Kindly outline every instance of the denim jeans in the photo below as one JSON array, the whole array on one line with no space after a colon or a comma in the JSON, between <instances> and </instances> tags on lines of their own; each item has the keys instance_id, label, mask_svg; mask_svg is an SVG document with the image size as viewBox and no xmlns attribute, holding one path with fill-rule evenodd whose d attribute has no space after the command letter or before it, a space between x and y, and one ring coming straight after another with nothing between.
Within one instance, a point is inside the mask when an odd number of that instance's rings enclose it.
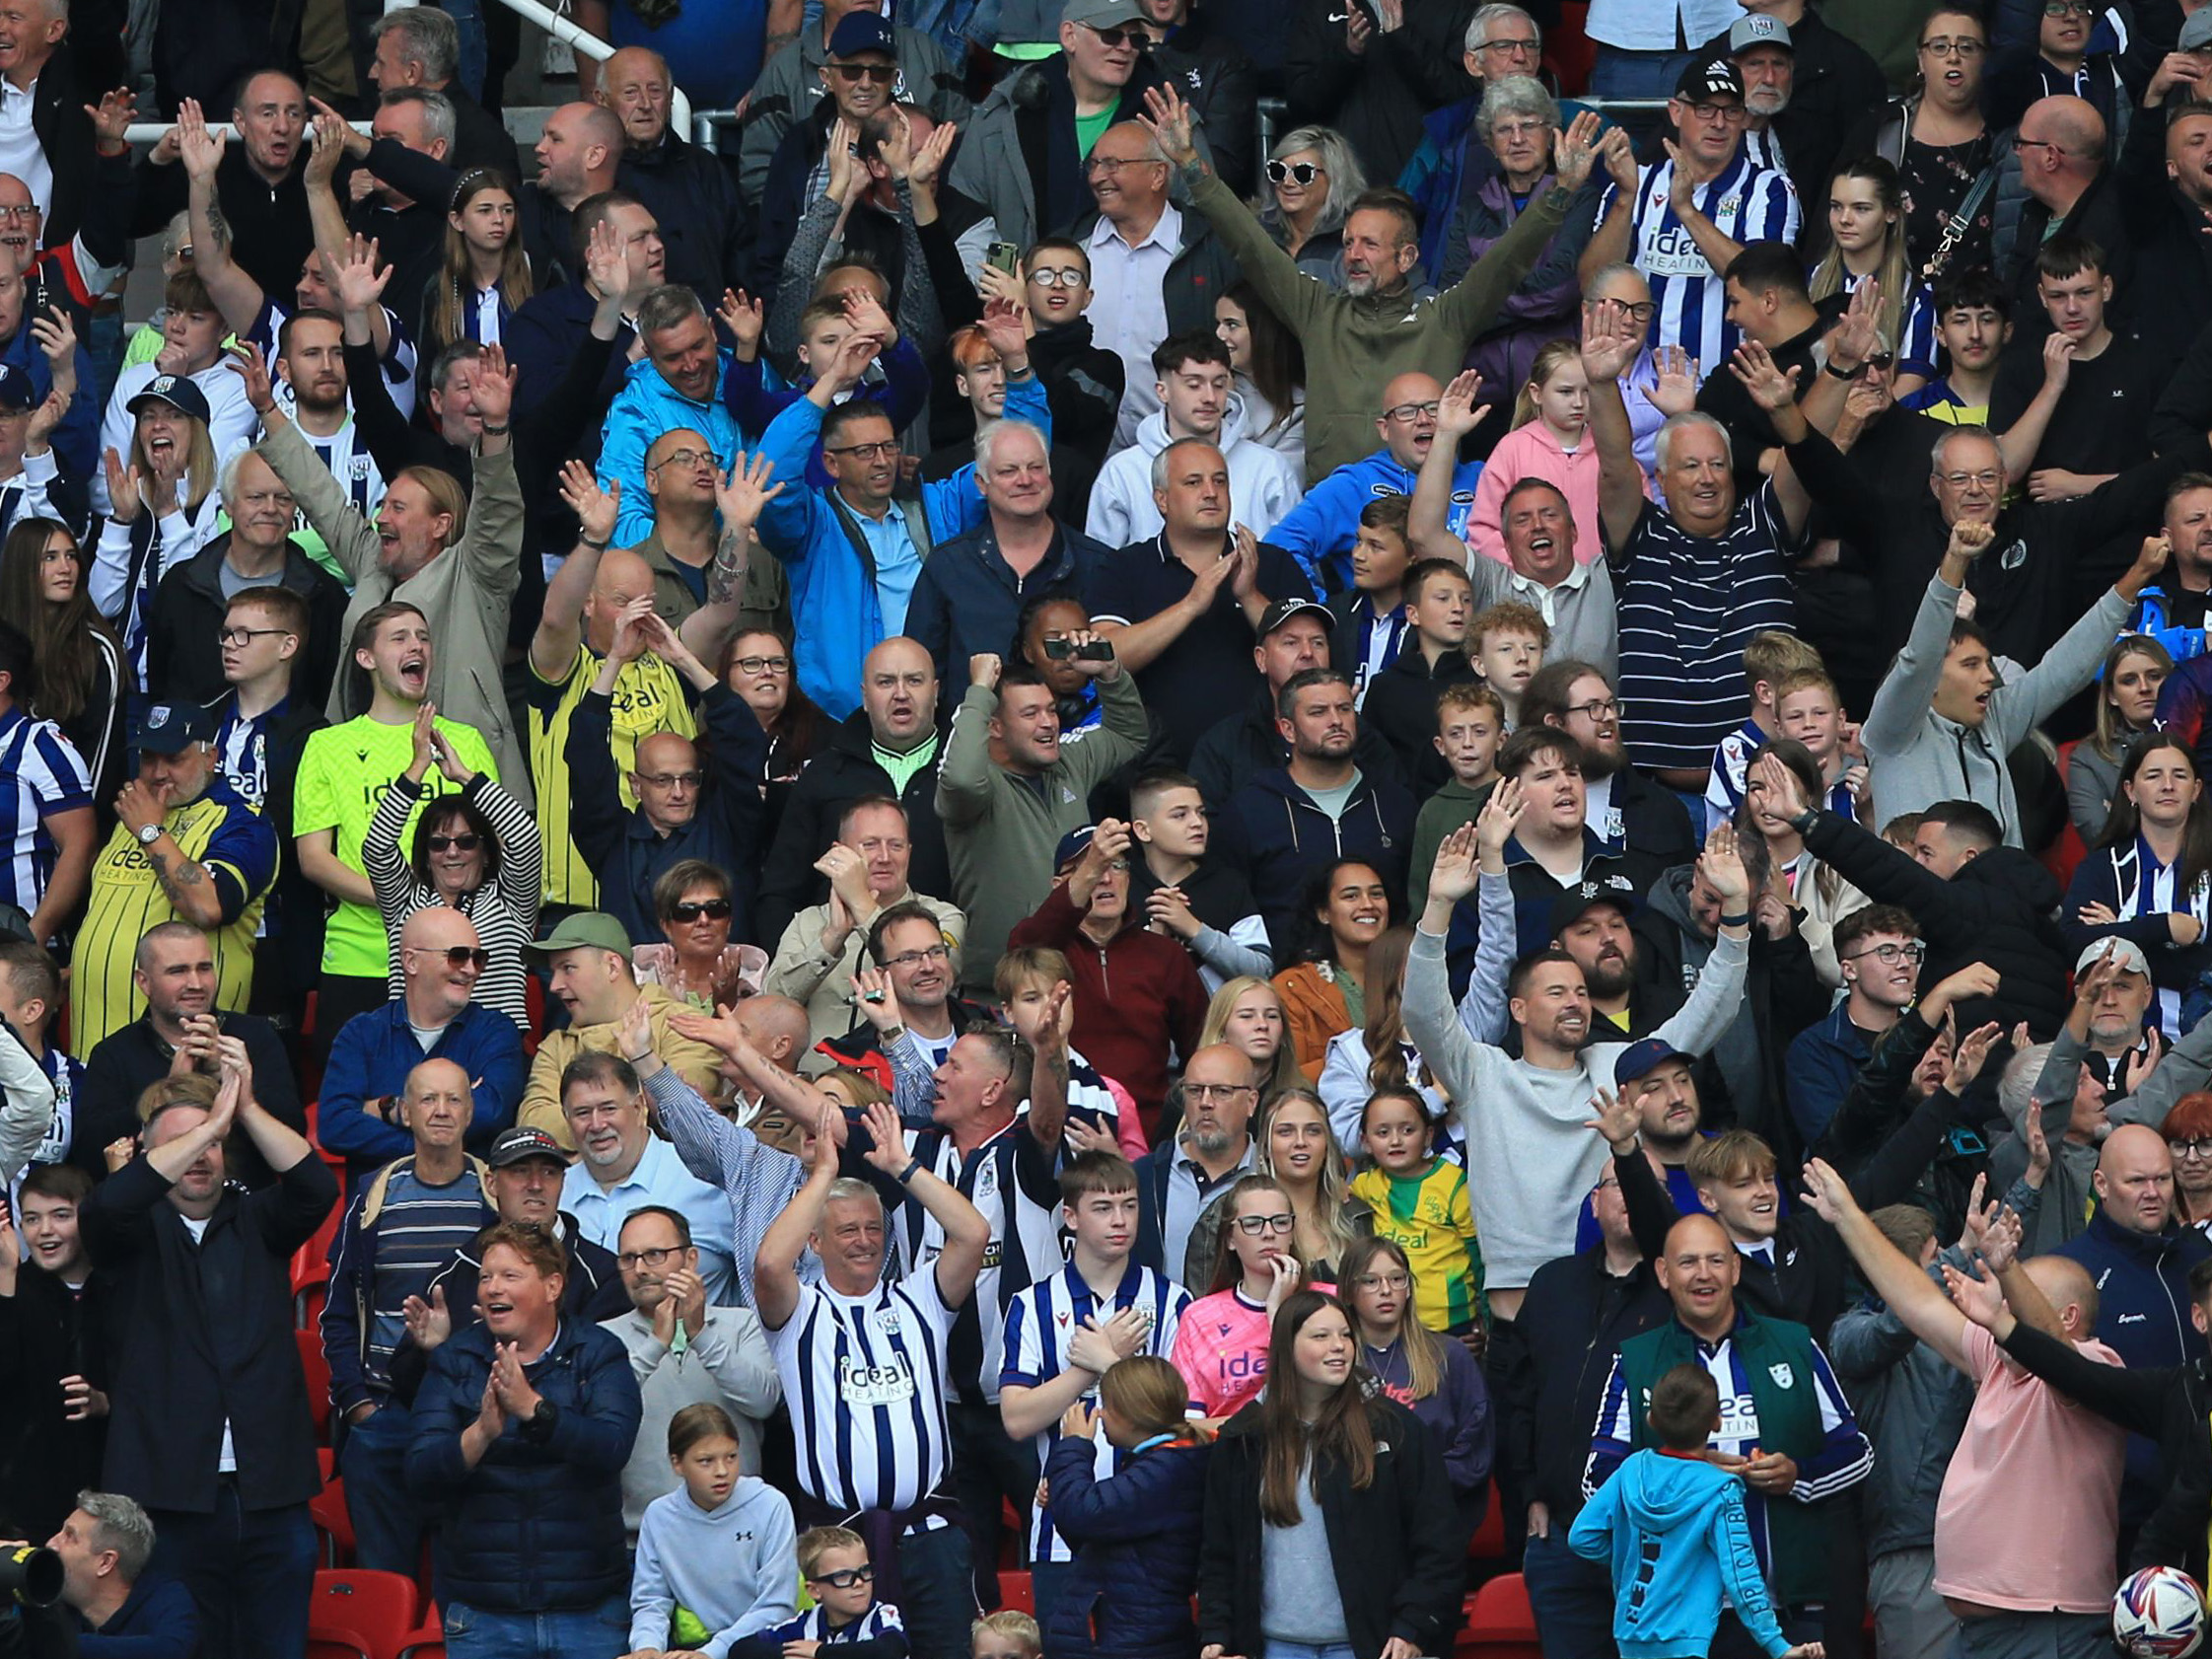
<instances>
[{"instance_id":1,"label":"denim jeans","mask_svg":"<svg viewBox=\"0 0 2212 1659\"><path fill-rule=\"evenodd\" d=\"M455 77L472 100L481 101L488 60L486 29L480 0L438 0L439 6L454 20L459 37L459 60Z\"/></svg>"},{"instance_id":2,"label":"denim jeans","mask_svg":"<svg viewBox=\"0 0 2212 1659\"><path fill-rule=\"evenodd\" d=\"M343 1427L337 1458L338 1473L344 1480L346 1507L356 1535L355 1561L360 1568L390 1571L413 1578L417 1568L425 1520L421 1505L407 1491L402 1471L410 1436L411 1415L405 1407L389 1398L363 1422Z\"/></svg>"},{"instance_id":3,"label":"denim jeans","mask_svg":"<svg viewBox=\"0 0 2212 1659\"><path fill-rule=\"evenodd\" d=\"M591 1609L518 1613L489 1612L457 1602L447 1603L442 1613L449 1659L614 1659L627 1651L630 1615L627 1596L615 1596Z\"/></svg>"},{"instance_id":4,"label":"denim jeans","mask_svg":"<svg viewBox=\"0 0 2212 1659\"><path fill-rule=\"evenodd\" d=\"M1555 1518L1547 1538L1528 1537L1523 1561L1524 1580L1545 1659L1616 1659L1617 1651L1612 1634L1613 1591L1607 1566L1573 1553L1567 1543L1567 1524Z\"/></svg>"},{"instance_id":5,"label":"denim jeans","mask_svg":"<svg viewBox=\"0 0 2212 1659\"><path fill-rule=\"evenodd\" d=\"M1590 96L1599 99L1671 99L1681 76L1692 60L1689 52L1633 50L1598 43L1589 84Z\"/></svg>"},{"instance_id":6,"label":"denim jeans","mask_svg":"<svg viewBox=\"0 0 2212 1659\"><path fill-rule=\"evenodd\" d=\"M220 1479L212 1514L166 1510L151 1511L157 1538L150 1572L181 1581L192 1598L201 1625L200 1659L296 1659L305 1650L316 1560L314 1529L305 1504L266 1510L244 1510L234 1479Z\"/></svg>"},{"instance_id":7,"label":"denim jeans","mask_svg":"<svg viewBox=\"0 0 2212 1659\"><path fill-rule=\"evenodd\" d=\"M1264 1638L1263 1659L1353 1659L1354 1650L1349 1643L1306 1643Z\"/></svg>"}]
</instances>

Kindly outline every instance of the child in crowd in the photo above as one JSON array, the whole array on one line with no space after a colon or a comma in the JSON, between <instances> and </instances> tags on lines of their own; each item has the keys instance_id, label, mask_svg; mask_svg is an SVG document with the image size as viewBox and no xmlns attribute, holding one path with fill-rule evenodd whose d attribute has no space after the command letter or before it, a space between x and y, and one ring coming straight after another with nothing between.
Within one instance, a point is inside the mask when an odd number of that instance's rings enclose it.
<instances>
[{"instance_id":1,"label":"child in crowd","mask_svg":"<svg viewBox=\"0 0 2212 1659\"><path fill-rule=\"evenodd\" d=\"M1360 1118L1361 1143L1371 1163L1352 1178L1351 1193L1374 1213L1374 1234L1394 1241L1405 1253L1417 1286L1413 1315L1431 1331L1458 1335L1475 1328L1482 1318L1482 1263L1464 1168L1439 1156L1436 1148L1438 1124L1418 1091L1410 1088L1385 1088L1370 1097Z\"/></svg>"},{"instance_id":2,"label":"child in crowd","mask_svg":"<svg viewBox=\"0 0 2212 1659\"><path fill-rule=\"evenodd\" d=\"M1041 1659L1042 1639L1037 1621L1020 1610L1003 1609L975 1621L970 1627L970 1659Z\"/></svg>"},{"instance_id":3,"label":"child in crowd","mask_svg":"<svg viewBox=\"0 0 2212 1659\"><path fill-rule=\"evenodd\" d=\"M1434 750L1449 769L1451 778L1425 800L1417 817L1410 859L1410 902L1416 913L1426 901L1428 880L1437 850L1449 833L1475 820L1497 780L1497 759L1506 736L1507 718L1503 698L1487 685L1478 683L1448 686L1436 699Z\"/></svg>"},{"instance_id":4,"label":"child in crowd","mask_svg":"<svg viewBox=\"0 0 2212 1659\"><path fill-rule=\"evenodd\" d=\"M1468 658L1477 675L1502 699L1508 733L1518 726L1521 695L1541 666L1543 654L1550 641L1550 629L1540 613L1530 606L1509 601L1491 605L1472 619L1467 626Z\"/></svg>"},{"instance_id":5,"label":"child in crowd","mask_svg":"<svg viewBox=\"0 0 2212 1659\"><path fill-rule=\"evenodd\" d=\"M1932 289L1937 334L1949 372L1899 399L1899 406L1951 425L1985 426L1999 360L2012 335L2011 297L1997 277L1981 262L1967 262L1968 268L1939 279Z\"/></svg>"},{"instance_id":6,"label":"child in crowd","mask_svg":"<svg viewBox=\"0 0 2212 1659\"><path fill-rule=\"evenodd\" d=\"M1778 687L1786 676L1802 672L1825 672L1819 651L1796 636L1775 628L1755 632L1744 647L1743 659L1750 708L1744 726L1719 742L1713 758L1705 796L1711 821L1732 820L1743 801L1746 771L1752 752L1781 732L1778 708Z\"/></svg>"},{"instance_id":7,"label":"child in crowd","mask_svg":"<svg viewBox=\"0 0 2212 1659\"><path fill-rule=\"evenodd\" d=\"M1241 1177L1219 1202L1225 1206L1210 1293L1191 1303L1178 1323L1171 1358L1186 1386L1190 1413L1214 1424L1225 1421L1259 1393L1265 1380L1273 1317L1285 1298L1308 1283L1309 1273L1296 1242L1296 1213L1287 1191L1271 1177L1254 1174Z\"/></svg>"},{"instance_id":8,"label":"child in crowd","mask_svg":"<svg viewBox=\"0 0 2212 1659\"><path fill-rule=\"evenodd\" d=\"M813 1659L819 1648L833 1645L839 1649L838 1659L905 1659L910 1647L897 1607L875 1600L873 1571L866 1543L858 1534L843 1527L828 1526L812 1529L797 1539L796 1551L799 1573L816 1606L768 1633L755 1652L752 1645L734 1659Z\"/></svg>"},{"instance_id":9,"label":"child in crowd","mask_svg":"<svg viewBox=\"0 0 2212 1659\"><path fill-rule=\"evenodd\" d=\"M1270 941L1244 875L1227 857L1209 858L1210 821L1200 786L1189 774L1165 766L1139 773L1130 786L1130 824L1138 856L1131 860L1129 906L1143 911L1148 922L1185 945L1210 995L1230 978L1247 974L1262 978L1274 972Z\"/></svg>"},{"instance_id":10,"label":"child in crowd","mask_svg":"<svg viewBox=\"0 0 2212 1659\"><path fill-rule=\"evenodd\" d=\"M1870 796L1869 769L1863 756L1850 753L1857 732L1846 720L1842 699L1835 685L1823 669L1814 668L1787 672L1776 685L1776 705L1780 736L1802 743L1820 765L1826 788L1828 809L1855 820L1862 800Z\"/></svg>"},{"instance_id":11,"label":"child in crowd","mask_svg":"<svg viewBox=\"0 0 2212 1659\"><path fill-rule=\"evenodd\" d=\"M641 1521L631 1594L630 1652L690 1651L721 1659L740 1642L774 1628L796 1615L796 1528L789 1500L765 1480L741 1474L737 1425L721 1406L708 1402L686 1406L671 1419L668 1434L669 1459L683 1485L648 1503Z\"/></svg>"},{"instance_id":12,"label":"child in crowd","mask_svg":"<svg viewBox=\"0 0 2212 1659\"><path fill-rule=\"evenodd\" d=\"M1360 512L1351 555L1352 589L1329 602L1336 620L1332 632L1330 661L1352 675L1356 694L1363 699L1373 681L1391 667L1410 642L1404 583L1412 558L1407 524L1410 498L1390 494L1368 502Z\"/></svg>"},{"instance_id":13,"label":"child in crowd","mask_svg":"<svg viewBox=\"0 0 2212 1659\"><path fill-rule=\"evenodd\" d=\"M1437 696L1446 687L1471 682L1476 677L1465 653L1466 624L1473 608L1473 591L1463 561L1446 557L1420 559L1403 570L1402 589L1408 632L1392 665L1366 684L1360 704L1363 721L1376 729L1392 748L1416 796L1425 799L1446 781L1450 773L1435 745Z\"/></svg>"},{"instance_id":14,"label":"child in crowd","mask_svg":"<svg viewBox=\"0 0 2212 1659\"><path fill-rule=\"evenodd\" d=\"M833 365L846 339L857 330L879 335L883 342L871 369L850 397L882 404L896 430L905 430L927 407L930 373L918 350L897 328L885 308L889 290L879 272L846 270L844 283L830 287L826 272L823 286L800 313L796 351L797 375L792 385L771 384L759 346L763 321L760 303L728 293L716 314L737 344L724 373L722 399L745 433L756 440L783 410L805 395L819 377ZM822 465L818 444L809 461L808 481L812 487L826 488L832 482Z\"/></svg>"},{"instance_id":15,"label":"child in crowd","mask_svg":"<svg viewBox=\"0 0 2212 1659\"><path fill-rule=\"evenodd\" d=\"M1096 1416L1078 1400L1066 1413L1045 1470L1056 1524L1076 1550L1047 1621L1051 1659L1186 1659L1198 1646L1190 1609L1201 1549L1205 1476L1210 1450L1204 1429L1185 1418L1182 1378L1163 1359L1141 1354L1110 1364L1101 1379ZM1112 1474L1099 1476L1093 1444L1101 1432L1114 1451Z\"/></svg>"},{"instance_id":16,"label":"child in crowd","mask_svg":"<svg viewBox=\"0 0 2212 1659\"><path fill-rule=\"evenodd\" d=\"M1586 565L1602 557L1598 453L1588 433L1589 385L1575 340L1556 340L1538 349L1528 381L1519 394L1513 411L1513 429L1499 441L1484 466L1467 528L1467 541L1476 553L1503 563L1509 561L1501 521L1502 503L1511 487L1525 477L1538 477L1553 483L1565 494L1576 529L1575 560Z\"/></svg>"},{"instance_id":17,"label":"child in crowd","mask_svg":"<svg viewBox=\"0 0 2212 1659\"><path fill-rule=\"evenodd\" d=\"M1747 1524L1742 1478L1705 1460L1708 1439L1720 1426L1719 1393L1709 1372L1687 1363L1670 1369L1654 1387L1646 1420L1659 1444L1633 1453L1578 1514L1569 1533L1570 1547L1585 1558L1609 1562L1615 1589L1614 1639L1625 1659L1702 1659L1710 1648L1726 1604L1769 1659L1823 1659L1821 1643L1794 1647L1782 1636Z\"/></svg>"}]
</instances>

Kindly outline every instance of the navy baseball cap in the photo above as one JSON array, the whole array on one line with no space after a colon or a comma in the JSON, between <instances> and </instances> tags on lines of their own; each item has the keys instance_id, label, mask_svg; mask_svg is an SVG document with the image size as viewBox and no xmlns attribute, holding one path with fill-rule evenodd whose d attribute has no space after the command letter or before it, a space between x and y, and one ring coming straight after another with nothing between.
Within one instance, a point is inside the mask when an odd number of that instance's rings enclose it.
<instances>
[{"instance_id":1,"label":"navy baseball cap","mask_svg":"<svg viewBox=\"0 0 2212 1659\"><path fill-rule=\"evenodd\" d=\"M211 419L210 407L204 394L188 377L165 374L157 376L128 401L127 410L134 415L149 401L165 402L182 413L195 417L206 425Z\"/></svg>"},{"instance_id":2,"label":"navy baseball cap","mask_svg":"<svg viewBox=\"0 0 2212 1659\"><path fill-rule=\"evenodd\" d=\"M505 1168L534 1157L542 1157L566 1166L567 1155L557 1142L544 1129L517 1124L502 1131L495 1139L486 1155L486 1162L490 1168Z\"/></svg>"},{"instance_id":3,"label":"navy baseball cap","mask_svg":"<svg viewBox=\"0 0 2212 1659\"><path fill-rule=\"evenodd\" d=\"M30 377L24 369L13 365L0 365L0 409L23 410L36 407L39 400Z\"/></svg>"},{"instance_id":4,"label":"navy baseball cap","mask_svg":"<svg viewBox=\"0 0 2212 1659\"><path fill-rule=\"evenodd\" d=\"M1622 1088L1645 1077L1664 1063L1675 1060L1692 1064L1694 1058L1659 1038L1647 1038L1629 1046L1617 1058L1614 1071L1614 1086Z\"/></svg>"},{"instance_id":5,"label":"navy baseball cap","mask_svg":"<svg viewBox=\"0 0 2212 1659\"><path fill-rule=\"evenodd\" d=\"M151 702L134 709L129 738L131 747L141 753L175 756L193 744L213 742L213 721L205 707L187 702Z\"/></svg>"},{"instance_id":6,"label":"navy baseball cap","mask_svg":"<svg viewBox=\"0 0 2212 1659\"><path fill-rule=\"evenodd\" d=\"M847 59L865 52L877 52L895 59L895 38L891 22L877 11L861 11L848 14L839 22L828 42L828 56L833 59Z\"/></svg>"},{"instance_id":7,"label":"navy baseball cap","mask_svg":"<svg viewBox=\"0 0 2212 1659\"><path fill-rule=\"evenodd\" d=\"M1057 845L1053 866L1056 873L1065 870L1086 853L1096 832L1096 826L1083 826L1064 834Z\"/></svg>"},{"instance_id":8,"label":"navy baseball cap","mask_svg":"<svg viewBox=\"0 0 2212 1659\"><path fill-rule=\"evenodd\" d=\"M1594 880L1584 880L1565 890L1553 902L1549 918L1551 937L1559 938L1590 909L1599 906L1611 906L1626 920L1637 908L1634 895Z\"/></svg>"}]
</instances>

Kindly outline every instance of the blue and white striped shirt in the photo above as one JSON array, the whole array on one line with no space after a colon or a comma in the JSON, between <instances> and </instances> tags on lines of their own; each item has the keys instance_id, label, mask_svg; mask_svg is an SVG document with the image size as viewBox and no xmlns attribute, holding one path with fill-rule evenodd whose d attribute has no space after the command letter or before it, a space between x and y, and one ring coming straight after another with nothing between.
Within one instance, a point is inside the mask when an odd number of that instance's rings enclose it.
<instances>
[{"instance_id":1,"label":"blue and white striped shirt","mask_svg":"<svg viewBox=\"0 0 2212 1659\"><path fill-rule=\"evenodd\" d=\"M779 1644L799 1640L826 1643L858 1642L888 1635L904 1636L904 1625L898 1609L891 1604L877 1601L859 1618L841 1626L829 1626L825 1609L819 1605L809 1609L798 1618L765 1633L767 1639Z\"/></svg>"},{"instance_id":2,"label":"blue and white striped shirt","mask_svg":"<svg viewBox=\"0 0 2212 1659\"><path fill-rule=\"evenodd\" d=\"M1130 1260L1109 1304L1102 1301L1072 1263L1012 1299L1005 1322L1000 1387L1035 1387L1049 1382L1068 1369L1068 1346L1075 1334L1094 1318L1102 1322L1128 1308L1140 1309L1150 1325L1141 1353L1165 1359L1171 1357L1179 1321L1192 1299L1185 1288ZM1031 1560L1067 1561L1073 1553L1053 1528L1049 1510L1032 1502L1029 1529ZM1101 1436L1096 1445L1095 1474L1102 1479L1115 1473L1126 1458ZM1040 1471L1045 1466L1061 1434L1056 1421L1035 1437Z\"/></svg>"},{"instance_id":3,"label":"blue and white striped shirt","mask_svg":"<svg viewBox=\"0 0 2212 1659\"><path fill-rule=\"evenodd\" d=\"M1723 371L1738 341L1737 330L1724 321L1724 282L1673 209L1670 201L1673 162L1641 165L1638 195L1632 212L1630 260L1648 280L1654 303L1652 344L1683 346L1707 375ZM1758 167L1741 147L1724 172L1694 191L1693 202L1721 234L1743 245L1769 240L1795 243L1800 227L1800 205L1786 174ZM1609 184L1598 213L1602 225L1619 190Z\"/></svg>"},{"instance_id":4,"label":"blue and white striped shirt","mask_svg":"<svg viewBox=\"0 0 2212 1659\"><path fill-rule=\"evenodd\" d=\"M0 832L6 835L0 902L14 904L31 914L37 910L53 872L58 851L45 825L53 816L92 805L91 779L83 757L53 722L34 720L19 706L0 713Z\"/></svg>"},{"instance_id":5,"label":"blue and white striped shirt","mask_svg":"<svg viewBox=\"0 0 2212 1659\"><path fill-rule=\"evenodd\" d=\"M950 1461L946 1375L954 1313L945 1302L932 1269L895 1282L883 1282L864 1297L846 1297L823 1285L802 1285L792 1316L768 1336L785 1398L793 1413L800 1486L816 1499L843 1511L910 1509L938 1488Z\"/></svg>"}]
</instances>

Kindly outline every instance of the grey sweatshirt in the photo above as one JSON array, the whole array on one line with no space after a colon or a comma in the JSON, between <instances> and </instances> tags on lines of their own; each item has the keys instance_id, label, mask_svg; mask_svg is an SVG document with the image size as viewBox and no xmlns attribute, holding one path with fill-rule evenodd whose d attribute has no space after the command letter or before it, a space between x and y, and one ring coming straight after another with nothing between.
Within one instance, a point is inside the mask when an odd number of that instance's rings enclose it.
<instances>
[{"instance_id":1,"label":"grey sweatshirt","mask_svg":"<svg viewBox=\"0 0 2212 1659\"><path fill-rule=\"evenodd\" d=\"M625 1345L642 1397L644 1414L621 1479L625 1530L636 1537L649 1504L681 1486L667 1454L669 1424L678 1411L695 1403L720 1404L739 1426L743 1469L759 1467L760 1425L781 1401L781 1385L758 1316L749 1308L710 1307L699 1333L677 1354L654 1334L650 1319L635 1311L602 1325Z\"/></svg>"},{"instance_id":2,"label":"grey sweatshirt","mask_svg":"<svg viewBox=\"0 0 2212 1659\"><path fill-rule=\"evenodd\" d=\"M1611 1155L1606 1143L1587 1126L1597 1089L1613 1087L1614 1065L1627 1043L1592 1043L1581 1050L1570 1070L1540 1069L1470 1034L1451 1004L1444 938L1418 929L1409 953L1403 1010L1407 1034L1450 1097L1466 1151L1470 1195L1483 1251L1486 1282L1494 1287L1522 1289L1541 1263L1573 1252L1579 1208ZM1724 932L1684 1006L1651 1035L1693 1056L1708 1050L1741 1005L1748 960L1748 938ZM1479 953L1475 978L1485 977Z\"/></svg>"},{"instance_id":3,"label":"grey sweatshirt","mask_svg":"<svg viewBox=\"0 0 2212 1659\"><path fill-rule=\"evenodd\" d=\"M1992 810L2003 828L2005 845L2022 845L2019 807L2006 762L2008 752L2093 679L2128 609L2128 602L2111 589L2018 680L1996 687L1980 727L1968 728L1933 712L1933 703L1962 591L1938 578L1930 581L1906 643L1875 696L1862 731L1873 778L1877 825L1944 800L1970 799Z\"/></svg>"},{"instance_id":4,"label":"grey sweatshirt","mask_svg":"<svg viewBox=\"0 0 2212 1659\"><path fill-rule=\"evenodd\" d=\"M638 1542L631 1595L630 1652L678 1649L671 1623L677 1607L689 1611L712 1632L697 1648L711 1659L725 1659L733 1644L795 1619L798 1578L795 1520L788 1499L760 1479L741 1476L730 1497L713 1511L703 1511L681 1487L655 1500L646 1511Z\"/></svg>"}]
</instances>

